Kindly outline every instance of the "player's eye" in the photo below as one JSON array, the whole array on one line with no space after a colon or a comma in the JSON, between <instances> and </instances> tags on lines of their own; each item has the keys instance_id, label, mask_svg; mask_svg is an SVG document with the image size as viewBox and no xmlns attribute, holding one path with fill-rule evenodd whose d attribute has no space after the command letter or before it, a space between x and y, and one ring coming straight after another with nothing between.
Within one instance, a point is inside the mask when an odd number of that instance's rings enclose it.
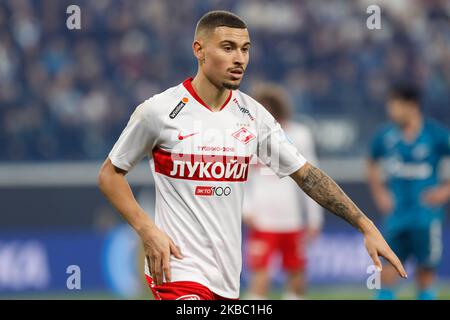
<instances>
[{"instance_id":1,"label":"player's eye","mask_svg":"<svg viewBox=\"0 0 450 320\"><path fill-rule=\"evenodd\" d=\"M244 47L243 49L242 47L242 52L247 53L249 51L249 47Z\"/></svg>"},{"instance_id":2,"label":"player's eye","mask_svg":"<svg viewBox=\"0 0 450 320\"><path fill-rule=\"evenodd\" d=\"M232 50L231 46L225 46L224 49L226 52L231 52Z\"/></svg>"}]
</instances>

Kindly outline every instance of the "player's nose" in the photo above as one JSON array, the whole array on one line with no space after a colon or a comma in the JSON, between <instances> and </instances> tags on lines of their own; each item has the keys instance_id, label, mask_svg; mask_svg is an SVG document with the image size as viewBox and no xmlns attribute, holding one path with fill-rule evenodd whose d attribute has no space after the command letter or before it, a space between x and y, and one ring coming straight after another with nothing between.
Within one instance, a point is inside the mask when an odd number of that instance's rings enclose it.
<instances>
[{"instance_id":1,"label":"player's nose","mask_svg":"<svg viewBox=\"0 0 450 320\"><path fill-rule=\"evenodd\" d=\"M233 62L237 65L243 66L245 64L245 60L246 58L244 53L239 50L236 50L236 52L234 56L234 60Z\"/></svg>"}]
</instances>

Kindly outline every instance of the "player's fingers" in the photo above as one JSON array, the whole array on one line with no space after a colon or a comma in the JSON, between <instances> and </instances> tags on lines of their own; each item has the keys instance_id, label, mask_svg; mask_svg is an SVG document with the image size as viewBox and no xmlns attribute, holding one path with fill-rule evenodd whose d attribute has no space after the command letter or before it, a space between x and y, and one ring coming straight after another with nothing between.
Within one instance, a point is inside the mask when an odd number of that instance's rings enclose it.
<instances>
[{"instance_id":1,"label":"player's fingers","mask_svg":"<svg viewBox=\"0 0 450 320\"><path fill-rule=\"evenodd\" d=\"M375 266L377 270L377 271L381 272L382 270L382 265L377 253L378 252L371 252L370 255L371 259L372 259Z\"/></svg>"},{"instance_id":2,"label":"player's fingers","mask_svg":"<svg viewBox=\"0 0 450 320\"><path fill-rule=\"evenodd\" d=\"M392 252L388 254L385 257L394 267L397 271L399 275L403 278L407 278L407 274L399 258Z\"/></svg>"},{"instance_id":3,"label":"player's fingers","mask_svg":"<svg viewBox=\"0 0 450 320\"><path fill-rule=\"evenodd\" d=\"M159 285L158 281L158 277L157 272L155 266L155 262L152 258L150 261L151 261L150 263L152 267L152 275L153 283L157 286Z\"/></svg>"},{"instance_id":4,"label":"player's fingers","mask_svg":"<svg viewBox=\"0 0 450 320\"><path fill-rule=\"evenodd\" d=\"M146 255L146 259L149 271L152 278L153 278L154 275L152 266L151 261L148 255Z\"/></svg>"},{"instance_id":5,"label":"player's fingers","mask_svg":"<svg viewBox=\"0 0 450 320\"><path fill-rule=\"evenodd\" d=\"M179 259L183 259L183 255L181 253L180 249L176 246L172 240L170 240L170 251L175 257Z\"/></svg>"},{"instance_id":6,"label":"player's fingers","mask_svg":"<svg viewBox=\"0 0 450 320\"><path fill-rule=\"evenodd\" d=\"M162 284L162 260L160 255L156 255L152 257L152 262L154 270L154 279L157 286L158 284L158 286Z\"/></svg>"},{"instance_id":7,"label":"player's fingers","mask_svg":"<svg viewBox=\"0 0 450 320\"><path fill-rule=\"evenodd\" d=\"M170 260L170 254L165 254L162 260L163 274L165 278L166 282L171 282L170 264L169 262Z\"/></svg>"},{"instance_id":8,"label":"player's fingers","mask_svg":"<svg viewBox=\"0 0 450 320\"><path fill-rule=\"evenodd\" d=\"M154 263L153 265L152 261L148 255L146 257L149 269L153 282L155 282L155 276Z\"/></svg>"}]
</instances>

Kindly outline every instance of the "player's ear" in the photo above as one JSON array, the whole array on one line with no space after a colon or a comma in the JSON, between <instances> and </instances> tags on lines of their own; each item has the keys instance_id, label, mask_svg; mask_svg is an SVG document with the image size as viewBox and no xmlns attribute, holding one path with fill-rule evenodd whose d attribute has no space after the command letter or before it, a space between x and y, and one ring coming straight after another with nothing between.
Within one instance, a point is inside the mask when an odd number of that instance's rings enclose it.
<instances>
[{"instance_id":1,"label":"player's ear","mask_svg":"<svg viewBox=\"0 0 450 320\"><path fill-rule=\"evenodd\" d=\"M194 54L198 61L200 62L204 61L205 57L203 42L201 39L195 39L192 45L193 51Z\"/></svg>"}]
</instances>

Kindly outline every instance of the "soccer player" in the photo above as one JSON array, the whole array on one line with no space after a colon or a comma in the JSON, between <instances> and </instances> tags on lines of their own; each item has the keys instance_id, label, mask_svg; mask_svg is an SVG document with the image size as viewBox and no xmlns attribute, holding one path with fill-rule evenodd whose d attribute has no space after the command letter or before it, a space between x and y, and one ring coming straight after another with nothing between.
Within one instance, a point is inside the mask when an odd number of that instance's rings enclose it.
<instances>
[{"instance_id":1,"label":"soccer player","mask_svg":"<svg viewBox=\"0 0 450 320\"><path fill-rule=\"evenodd\" d=\"M403 262L411 256L417 261L416 278L418 289L417 299L434 299L436 295L432 288L436 268L440 262L442 250L441 227L444 214L443 206L450 197L450 182L440 182L438 175L438 166L443 156L450 155L450 131L434 121L423 117L421 110L419 92L415 87L408 84L402 84L392 88L388 99L387 112L392 123L385 125L375 136L372 143L368 169L369 184L377 207L385 216L385 235L389 244ZM395 271L390 265L386 265L382 273L382 288L378 291L377 299L395 299L394 288L397 278ZM386 185L382 179L383 170L386 177Z\"/></svg>"},{"instance_id":2,"label":"soccer player","mask_svg":"<svg viewBox=\"0 0 450 320\"><path fill-rule=\"evenodd\" d=\"M376 265L381 268L379 256L384 256L393 264L401 276L406 277L405 269L375 226L328 176L308 162L286 138L282 129L266 109L249 96L238 90L249 60L250 40L246 24L237 16L229 12L215 11L204 15L198 22L192 47L199 64L195 78L188 78L182 83L150 98L137 107L99 172L99 188L141 237L146 255L146 277L156 299L235 299L239 297L241 262L241 226L244 183L247 179L249 160L254 154L280 177L289 176L314 200L352 225L363 233L367 250ZM145 156L149 157L156 188L155 221L137 204L125 175Z\"/></svg>"},{"instance_id":3,"label":"soccer player","mask_svg":"<svg viewBox=\"0 0 450 320\"><path fill-rule=\"evenodd\" d=\"M281 300L296 300L303 299L306 291L306 278L305 274L306 260L306 245L318 236L323 222L323 213L321 207L313 200L302 192L292 179L280 179L269 169L265 166L256 165L245 188L244 215L244 222L249 226L249 233L247 243L247 258L251 276L246 299L253 300L267 299L271 280L269 266L276 254L280 254L283 268L286 273L286 284ZM258 86L252 93L253 97L270 112L283 128L294 145L310 163L317 165L317 159L312 134L307 127L290 120L292 108L287 92L280 87L272 84L264 84Z\"/></svg>"}]
</instances>

